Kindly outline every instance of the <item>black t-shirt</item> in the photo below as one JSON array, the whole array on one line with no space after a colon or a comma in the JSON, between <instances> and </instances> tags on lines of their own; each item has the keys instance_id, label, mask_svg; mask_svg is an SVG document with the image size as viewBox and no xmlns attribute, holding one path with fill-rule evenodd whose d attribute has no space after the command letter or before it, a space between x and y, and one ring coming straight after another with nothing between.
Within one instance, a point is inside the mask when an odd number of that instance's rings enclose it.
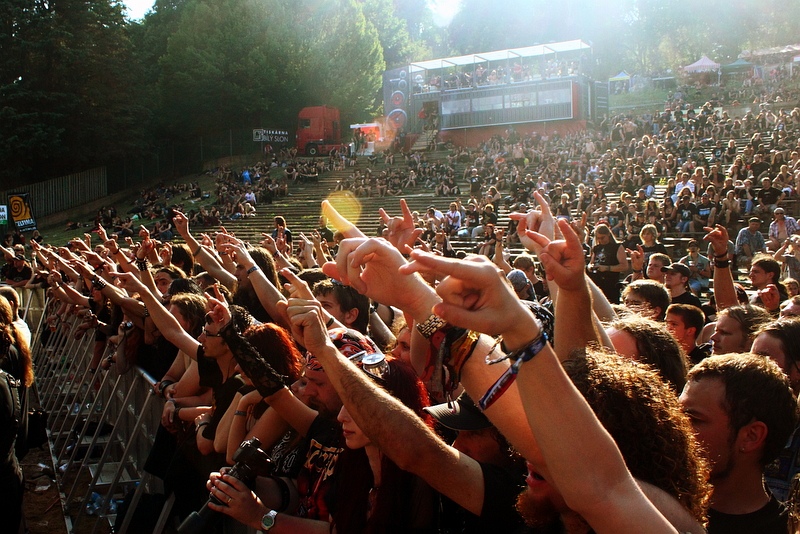
<instances>
[{"instance_id":1,"label":"black t-shirt","mask_svg":"<svg viewBox=\"0 0 800 534\"><path fill-rule=\"evenodd\" d=\"M689 304L701 308L701 303L700 299L688 291L676 297L672 297L671 302L673 304Z\"/></svg>"},{"instance_id":2,"label":"black t-shirt","mask_svg":"<svg viewBox=\"0 0 800 534\"><path fill-rule=\"evenodd\" d=\"M442 496L442 518L440 533L445 534L482 534L487 532L512 533L524 532L524 523L515 508L516 501L524 486L523 473L516 473L495 465L480 463L484 481L484 501L480 516L475 515L462 508L446 497Z\"/></svg>"},{"instance_id":3,"label":"black t-shirt","mask_svg":"<svg viewBox=\"0 0 800 534\"><path fill-rule=\"evenodd\" d=\"M765 205L769 205L776 204L782 195L782 191L780 189L773 187L762 189L757 193L756 199L762 201Z\"/></svg>"},{"instance_id":4,"label":"black t-shirt","mask_svg":"<svg viewBox=\"0 0 800 534\"><path fill-rule=\"evenodd\" d=\"M785 534L788 530L788 509L772 495L767 504L759 510L748 514L734 515L722 513L712 509L708 509L708 523L707 530L708 534Z\"/></svg>"},{"instance_id":5,"label":"black t-shirt","mask_svg":"<svg viewBox=\"0 0 800 534\"><path fill-rule=\"evenodd\" d=\"M681 203L678 207L679 217L680 221L685 222L689 222L693 221L694 215L697 214L697 206L693 203L689 202L688 204Z\"/></svg>"}]
</instances>

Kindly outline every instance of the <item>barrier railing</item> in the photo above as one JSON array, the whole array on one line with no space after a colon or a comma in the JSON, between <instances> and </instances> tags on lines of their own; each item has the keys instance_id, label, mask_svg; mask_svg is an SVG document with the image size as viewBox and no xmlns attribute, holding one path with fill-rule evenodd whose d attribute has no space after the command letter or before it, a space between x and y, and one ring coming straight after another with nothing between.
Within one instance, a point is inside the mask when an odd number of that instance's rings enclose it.
<instances>
[{"instance_id":1,"label":"barrier railing","mask_svg":"<svg viewBox=\"0 0 800 534\"><path fill-rule=\"evenodd\" d=\"M118 373L115 366L93 372L89 369L95 346L93 330L78 336L81 319L68 313L59 317L57 324L46 322L45 317L58 309L59 303L45 300L42 292L40 307L35 306L37 295L22 293L26 316L32 329L32 350L36 373L36 388L41 406L48 412L48 438L63 510L68 533L76 532L79 524L93 520L92 532L98 531L102 521L115 522L117 502L137 486L124 523L117 532L126 532L145 486L139 483L145 475L143 468L159 425L163 404L154 394L154 379L137 367L133 367L123 374ZM166 513L159 524L158 533L164 526Z\"/></svg>"}]
</instances>

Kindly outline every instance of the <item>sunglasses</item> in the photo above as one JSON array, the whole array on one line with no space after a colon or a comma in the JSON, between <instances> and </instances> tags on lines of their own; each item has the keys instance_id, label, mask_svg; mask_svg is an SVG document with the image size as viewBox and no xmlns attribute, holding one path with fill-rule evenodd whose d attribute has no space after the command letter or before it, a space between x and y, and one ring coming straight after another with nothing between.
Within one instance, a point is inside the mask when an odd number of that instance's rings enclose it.
<instances>
[{"instance_id":1,"label":"sunglasses","mask_svg":"<svg viewBox=\"0 0 800 534\"><path fill-rule=\"evenodd\" d=\"M348 357L348 359L359 366L368 376L380 382L384 382L390 373L391 369L383 353L369 353L365 350Z\"/></svg>"}]
</instances>

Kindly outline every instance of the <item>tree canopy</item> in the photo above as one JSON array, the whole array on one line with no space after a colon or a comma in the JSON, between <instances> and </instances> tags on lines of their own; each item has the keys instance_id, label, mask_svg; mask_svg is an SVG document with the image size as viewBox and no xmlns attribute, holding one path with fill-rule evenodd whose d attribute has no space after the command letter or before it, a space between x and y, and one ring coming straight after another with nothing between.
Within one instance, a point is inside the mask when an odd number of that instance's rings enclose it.
<instances>
[{"instance_id":1,"label":"tree canopy","mask_svg":"<svg viewBox=\"0 0 800 534\"><path fill-rule=\"evenodd\" d=\"M594 74L597 79L625 68L630 72L651 73L682 65L704 54L721 62L732 61L744 49L793 44L800 33L800 3L783 0L709 0L699 3L686 0L565 0L555 3L538 0L510 0L500 3L483 0L462 0L458 12L446 28L434 26L430 0L158 0L141 22L127 20L121 0L0 0L0 162L0 179L9 186L150 153L155 148L233 129L268 126L294 130L296 113L304 106L326 104L340 108L343 123L370 120L380 109L382 70L425 59L581 38L593 45Z\"/></svg>"}]
</instances>

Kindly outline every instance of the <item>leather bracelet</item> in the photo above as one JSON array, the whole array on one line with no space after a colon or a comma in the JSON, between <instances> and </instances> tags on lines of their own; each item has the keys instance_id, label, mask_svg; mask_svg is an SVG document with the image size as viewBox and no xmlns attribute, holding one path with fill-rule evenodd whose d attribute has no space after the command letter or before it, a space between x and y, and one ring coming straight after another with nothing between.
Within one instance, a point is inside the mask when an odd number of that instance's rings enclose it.
<instances>
[{"instance_id":1,"label":"leather bracelet","mask_svg":"<svg viewBox=\"0 0 800 534\"><path fill-rule=\"evenodd\" d=\"M149 262L146 258L144 259L138 259L138 257L135 261L136 267L140 270L138 271L143 271L148 270L150 266Z\"/></svg>"},{"instance_id":2,"label":"leather bracelet","mask_svg":"<svg viewBox=\"0 0 800 534\"><path fill-rule=\"evenodd\" d=\"M101 290L107 286L107 283L101 278L100 278L96 275L92 278L91 283L94 288L98 290Z\"/></svg>"},{"instance_id":3,"label":"leather bracelet","mask_svg":"<svg viewBox=\"0 0 800 534\"><path fill-rule=\"evenodd\" d=\"M717 261L715 260L714 264L716 269L717 268L728 268L730 265L730 261L728 260Z\"/></svg>"},{"instance_id":4,"label":"leather bracelet","mask_svg":"<svg viewBox=\"0 0 800 534\"><path fill-rule=\"evenodd\" d=\"M326 323L326 328L331 328L335 321L335 319L332 315L329 320Z\"/></svg>"}]
</instances>

